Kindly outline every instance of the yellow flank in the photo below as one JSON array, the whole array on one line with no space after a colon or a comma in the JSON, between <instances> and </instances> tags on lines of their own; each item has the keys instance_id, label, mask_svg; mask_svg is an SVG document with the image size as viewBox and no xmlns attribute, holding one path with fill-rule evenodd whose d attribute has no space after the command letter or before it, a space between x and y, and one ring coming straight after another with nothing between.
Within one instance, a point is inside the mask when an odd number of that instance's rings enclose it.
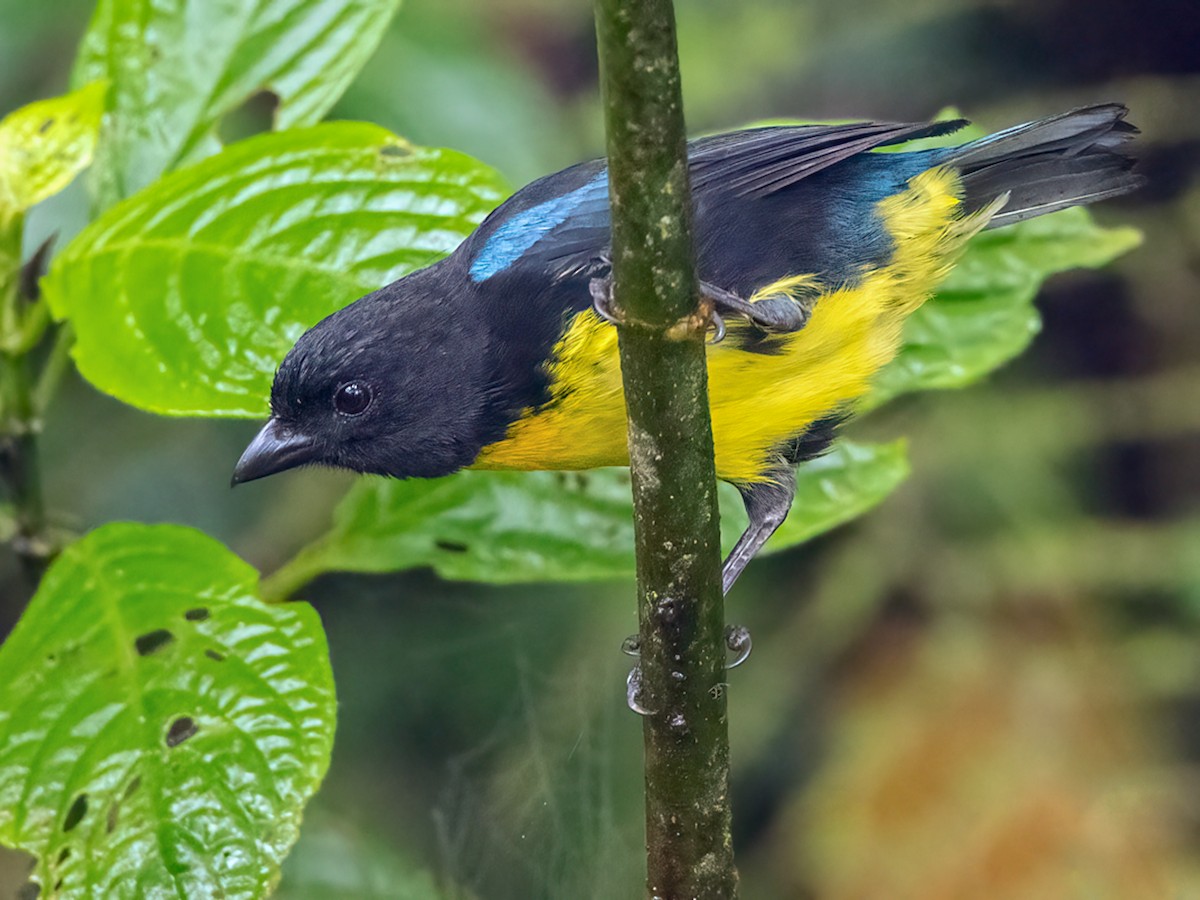
<instances>
[{"instance_id":1,"label":"yellow flank","mask_svg":"<svg viewBox=\"0 0 1200 900\"><path fill-rule=\"evenodd\" d=\"M793 299L798 299L818 288L819 279L817 275L811 273L807 274L787 276L757 289L749 299L753 302L771 296L787 295Z\"/></svg>"},{"instance_id":2,"label":"yellow flank","mask_svg":"<svg viewBox=\"0 0 1200 900\"><path fill-rule=\"evenodd\" d=\"M775 353L753 353L739 348L739 332L753 327L742 321L728 320L729 336L708 350L709 386L718 476L739 483L768 480L782 444L803 432L813 421L843 408L866 392L873 375L896 356L905 319L922 304L955 261L965 242L984 226L1005 200L966 218L960 213L959 180L954 172L936 167L911 179L907 190L882 201L876 207L894 242L894 253L886 267L865 270L855 284L818 295L810 320L801 331L765 338L778 345ZM615 328L589 309L574 316L549 363L551 400L512 424L505 438L484 448L472 467L491 469L575 469L628 464L625 414ZM818 281L814 274L786 276L754 292L752 300L772 295L810 293Z\"/></svg>"}]
</instances>

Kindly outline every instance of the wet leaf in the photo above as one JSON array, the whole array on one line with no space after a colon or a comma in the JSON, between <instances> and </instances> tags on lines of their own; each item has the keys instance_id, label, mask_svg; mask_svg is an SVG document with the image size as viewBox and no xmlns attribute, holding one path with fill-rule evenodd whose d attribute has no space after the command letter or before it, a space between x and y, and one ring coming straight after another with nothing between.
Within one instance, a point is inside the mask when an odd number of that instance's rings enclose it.
<instances>
[{"instance_id":1,"label":"wet leaf","mask_svg":"<svg viewBox=\"0 0 1200 900\"><path fill-rule=\"evenodd\" d=\"M361 479L335 510L333 529L265 583L264 592L271 598L289 595L295 588L324 571L390 572L429 565L446 578L492 582L575 581L632 576L634 569L632 512L628 471L602 468L584 473L538 473L466 472L440 480ZM767 548L776 551L800 543L852 518L884 499L908 474L903 445L868 445L843 442L829 455L798 468L798 494L792 513ZM722 542L728 550L745 526L745 515L735 488L721 484Z\"/></svg>"},{"instance_id":2,"label":"wet leaf","mask_svg":"<svg viewBox=\"0 0 1200 900\"><path fill-rule=\"evenodd\" d=\"M251 138L198 164L172 174L110 210L81 233L55 261L42 287L55 315L70 321L78 338L73 353L81 373L98 388L142 409L165 414L264 417L273 373L287 351L308 327L356 298L452 251L506 192L494 171L456 152L415 147L374 125L342 122Z\"/></svg>"},{"instance_id":3,"label":"wet leaf","mask_svg":"<svg viewBox=\"0 0 1200 900\"><path fill-rule=\"evenodd\" d=\"M269 607L256 598L257 572L212 539L184 527L115 524L100 528L66 550L49 571L17 628L0 649L0 842L35 853L43 893L72 897L157 896L256 898L265 895L297 834L301 811L327 770L334 729L335 700L324 635L317 614L304 603Z\"/></svg>"},{"instance_id":4,"label":"wet leaf","mask_svg":"<svg viewBox=\"0 0 1200 900\"><path fill-rule=\"evenodd\" d=\"M220 148L215 132L220 119L262 90L278 98L273 122L278 129L314 124L335 102L376 47L400 0L100 0L81 46L73 77L77 84L103 77L111 82L103 144L96 168L95 186L100 209L130 195L181 163L196 160Z\"/></svg>"}]
</instances>

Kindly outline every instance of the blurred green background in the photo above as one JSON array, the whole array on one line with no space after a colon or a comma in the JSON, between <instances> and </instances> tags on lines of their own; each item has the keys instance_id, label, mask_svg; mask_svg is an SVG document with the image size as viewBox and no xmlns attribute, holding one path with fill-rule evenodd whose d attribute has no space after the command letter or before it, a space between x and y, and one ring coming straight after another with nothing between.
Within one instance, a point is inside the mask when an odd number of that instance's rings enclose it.
<instances>
[{"instance_id":1,"label":"blurred green background","mask_svg":"<svg viewBox=\"0 0 1200 900\"><path fill-rule=\"evenodd\" d=\"M1100 222L1138 225L1147 241L1112 268L1054 278L1039 301L1046 327L1029 353L984 384L960 393L918 394L851 428L851 434L909 438L914 476L875 513L806 547L756 563L729 599L729 616L755 635L755 655L729 678L736 842L746 898L1200 898L1200 257L1200 9L1194 1L862 0L833 5L777 0L682 0L677 9L689 129L709 132L768 117L923 119L949 104L995 129L1092 101L1124 100L1141 128L1146 190L1096 210ZM396 577L326 577L305 590L328 628L341 705L333 766L290 867L334 897L415 897L429 877L451 896L494 898L637 897L642 873L640 722L625 709L622 638L637 628L631 584L501 589L443 582L420 571ZM376 121L417 142L464 150L498 167L517 184L603 150L590 5L582 0L406 0L386 40L333 115ZM46 424L45 475L49 502L63 525L80 531L113 519L184 522L207 530L268 572L321 530L348 477L308 470L229 492L228 475L253 425L155 418L125 407L73 379ZM0 0L0 112L60 91L91 8L89 0ZM82 193L75 189L41 207L30 221L30 240L83 223ZM7 550L0 554L0 634L13 624L31 591ZM264 113L252 103L226 127L231 136L257 127Z\"/></svg>"}]
</instances>

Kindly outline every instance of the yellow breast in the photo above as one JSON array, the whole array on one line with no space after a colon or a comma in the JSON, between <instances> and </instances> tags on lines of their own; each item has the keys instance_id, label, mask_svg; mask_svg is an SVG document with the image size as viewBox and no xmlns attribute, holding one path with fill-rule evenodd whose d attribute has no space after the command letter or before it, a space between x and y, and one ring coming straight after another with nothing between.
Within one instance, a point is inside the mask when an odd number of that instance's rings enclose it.
<instances>
[{"instance_id":1,"label":"yellow breast","mask_svg":"<svg viewBox=\"0 0 1200 900\"><path fill-rule=\"evenodd\" d=\"M799 332L769 337L774 353L754 353L739 348L737 329L750 328L746 323L729 322L730 337L708 349L709 388L718 476L739 483L763 480L776 459L781 445L819 418L843 408L868 390L871 377L896 355L905 318L921 305L950 267L968 238L985 225L998 205L971 216L961 216L957 175L945 169L933 169L914 178L906 191L882 201L876 208L894 241L894 255L885 267L866 271L853 285L819 295L809 322ZM551 377L550 400L512 424L504 439L485 447L472 467L492 469L577 469L628 464L625 413L615 329L589 309L574 316L548 364ZM813 280L812 276L792 275L758 289L752 299L793 290Z\"/></svg>"}]
</instances>

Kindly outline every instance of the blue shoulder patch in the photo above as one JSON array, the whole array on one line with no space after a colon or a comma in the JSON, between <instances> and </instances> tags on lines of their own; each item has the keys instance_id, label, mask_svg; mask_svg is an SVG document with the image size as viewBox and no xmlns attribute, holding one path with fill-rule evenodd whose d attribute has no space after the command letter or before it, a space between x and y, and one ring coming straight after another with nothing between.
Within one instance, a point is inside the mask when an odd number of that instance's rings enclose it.
<instances>
[{"instance_id":1,"label":"blue shoulder patch","mask_svg":"<svg viewBox=\"0 0 1200 900\"><path fill-rule=\"evenodd\" d=\"M469 271L471 279L476 282L482 282L508 268L569 217L577 209L589 201L607 200L608 186L606 168L582 186L568 193L544 202L518 213L498 227L487 240L471 264Z\"/></svg>"}]
</instances>

